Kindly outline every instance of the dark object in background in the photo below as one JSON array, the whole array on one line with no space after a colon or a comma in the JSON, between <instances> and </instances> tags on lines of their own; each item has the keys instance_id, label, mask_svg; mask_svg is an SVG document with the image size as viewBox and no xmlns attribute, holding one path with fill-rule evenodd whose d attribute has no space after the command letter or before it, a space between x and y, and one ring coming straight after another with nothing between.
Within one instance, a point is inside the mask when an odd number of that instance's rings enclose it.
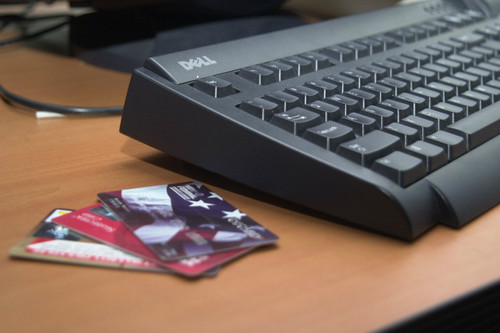
<instances>
[{"instance_id":1,"label":"dark object in background","mask_svg":"<svg viewBox=\"0 0 500 333\"><path fill-rule=\"evenodd\" d=\"M112 1L93 1L89 3L99 10L75 18L70 25L70 38L75 55L85 61L97 65L115 70L130 72L135 68L140 67L148 57L197 47L255 35L288 28L306 23L299 18L280 12L279 8L284 0L246 0L242 1L220 0L176 0L154 4L126 7L116 4ZM124 1L123 5L130 4Z\"/></svg>"}]
</instances>

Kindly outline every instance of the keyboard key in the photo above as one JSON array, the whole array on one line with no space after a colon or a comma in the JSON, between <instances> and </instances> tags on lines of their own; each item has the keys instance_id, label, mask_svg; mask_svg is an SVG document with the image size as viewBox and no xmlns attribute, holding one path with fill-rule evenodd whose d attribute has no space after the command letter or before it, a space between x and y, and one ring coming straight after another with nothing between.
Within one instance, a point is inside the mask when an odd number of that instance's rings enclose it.
<instances>
[{"instance_id":1,"label":"keyboard key","mask_svg":"<svg viewBox=\"0 0 500 333\"><path fill-rule=\"evenodd\" d=\"M421 159L416 157L399 151L395 151L385 157L375 160L374 164L372 168L375 171L387 177L402 187L406 187L418 180L422 178L426 175L426 169Z\"/></svg>"},{"instance_id":2,"label":"keyboard key","mask_svg":"<svg viewBox=\"0 0 500 333\"><path fill-rule=\"evenodd\" d=\"M440 130L426 137L426 141L432 144L438 145L444 149L449 160L455 159L467 152L467 146L465 140L460 136L444 131Z\"/></svg>"},{"instance_id":3,"label":"keyboard key","mask_svg":"<svg viewBox=\"0 0 500 333\"><path fill-rule=\"evenodd\" d=\"M299 55L299 56L308 60L312 62L314 70L315 71L321 70L322 69L333 66L333 64L329 61L328 57L316 52L307 52Z\"/></svg>"},{"instance_id":4,"label":"keyboard key","mask_svg":"<svg viewBox=\"0 0 500 333\"><path fill-rule=\"evenodd\" d=\"M334 151L340 143L355 139L355 135L352 128L333 121L328 121L322 124L306 129L306 130L303 136L306 139L330 151Z\"/></svg>"},{"instance_id":5,"label":"keyboard key","mask_svg":"<svg viewBox=\"0 0 500 333\"><path fill-rule=\"evenodd\" d=\"M492 79L493 77L491 72L478 67L471 67L467 69L466 68L465 72L473 75L479 77L479 84L483 84Z\"/></svg>"},{"instance_id":6,"label":"keyboard key","mask_svg":"<svg viewBox=\"0 0 500 333\"><path fill-rule=\"evenodd\" d=\"M312 61L308 60L308 59L296 56L292 56L281 59L280 61L292 66L292 67L294 71L298 76L306 74L314 71L315 70L315 66Z\"/></svg>"},{"instance_id":7,"label":"keyboard key","mask_svg":"<svg viewBox=\"0 0 500 333\"><path fill-rule=\"evenodd\" d=\"M429 46L428 47L441 53L441 57L446 57L454 53L454 51L452 47L438 43L436 43Z\"/></svg>"},{"instance_id":8,"label":"keyboard key","mask_svg":"<svg viewBox=\"0 0 500 333\"><path fill-rule=\"evenodd\" d=\"M490 96L490 103L494 103L498 101L499 101L500 95L500 90L499 88L495 88L487 85L479 85L481 86L477 86L474 90L480 93Z\"/></svg>"},{"instance_id":9,"label":"keyboard key","mask_svg":"<svg viewBox=\"0 0 500 333\"><path fill-rule=\"evenodd\" d=\"M462 12L458 12L453 14L455 16L462 20L463 20L463 22L464 26L475 22L475 18L472 16L470 16Z\"/></svg>"},{"instance_id":10,"label":"keyboard key","mask_svg":"<svg viewBox=\"0 0 500 333\"><path fill-rule=\"evenodd\" d=\"M449 99L451 103L443 102L437 104L433 106L433 109L437 111L442 112L446 114L450 117L450 122L452 123L466 116L467 115L466 110L463 106L463 104L461 105L457 103L453 104L453 100ZM454 99L455 101L458 99Z\"/></svg>"},{"instance_id":11,"label":"keyboard key","mask_svg":"<svg viewBox=\"0 0 500 333\"><path fill-rule=\"evenodd\" d=\"M437 28L439 33L446 32L450 30L450 25L443 21L439 20L433 20L426 23L429 24L430 24L436 27Z\"/></svg>"},{"instance_id":12,"label":"keyboard key","mask_svg":"<svg viewBox=\"0 0 500 333\"><path fill-rule=\"evenodd\" d=\"M273 71L267 68L260 66L252 66L240 69L239 74L240 76L260 85L265 85L273 83L277 81L276 77Z\"/></svg>"},{"instance_id":13,"label":"keyboard key","mask_svg":"<svg viewBox=\"0 0 500 333\"><path fill-rule=\"evenodd\" d=\"M304 107L309 110L314 112L320 115L322 120L325 121L331 120L335 120L341 117L343 114L339 107L335 105L327 103L323 101L317 101L310 104L305 105Z\"/></svg>"},{"instance_id":14,"label":"keyboard key","mask_svg":"<svg viewBox=\"0 0 500 333\"><path fill-rule=\"evenodd\" d=\"M452 124L448 128L448 130L463 137L467 144L468 149L473 149L490 139L500 134L500 114L496 105L492 105L487 107L479 112L473 114Z\"/></svg>"},{"instance_id":15,"label":"keyboard key","mask_svg":"<svg viewBox=\"0 0 500 333\"><path fill-rule=\"evenodd\" d=\"M483 56L483 60L485 60L485 61L495 56L495 52L491 49L483 47L474 47L469 51L472 51L482 55ZM464 50L463 52L465 52Z\"/></svg>"},{"instance_id":16,"label":"keyboard key","mask_svg":"<svg viewBox=\"0 0 500 333\"><path fill-rule=\"evenodd\" d=\"M315 126L320 124L321 122L320 116L316 113L310 111L300 107L298 107L285 112L278 113L273 115L270 122L275 125L292 133L297 135L301 135L307 128Z\"/></svg>"},{"instance_id":17,"label":"keyboard key","mask_svg":"<svg viewBox=\"0 0 500 333\"><path fill-rule=\"evenodd\" d=\"M378 81L388 76L388 70L382 67L374 65L364 65L358 68L360 69L360 70L369 74L370 74L371 80L372 81L376 83Z\"/></svg>"},{"instance_id":18,"label":"keyboard key","mask_svg":"<svg viewBox=\"0 0 500 333\"><path fill-rule=\"evenodd\" d=\"M465 44L454 40L446 40L439 43L449 47L452 48L453 52L454 53L458 53L463 50L465 49Z\"/></svg>"},{"instance_id":19,"label":"keyboard key","mask_svg":"<svg viewBox=\"0 0 500 333\"><path fill-rule=\"evenodd\" d=\"M436 73L437 79L440 79L446 76L450 76L450 72L449 68L435 63L431 63L423 66L422 68L432 71Z\"/></svg>"},{"instance_id":20,"label":"keyboard key","mask_svg":"<svg viewBox=\"0 0 500 333\"><path fill-rule=\"evenodd\" d=\"M398 55L400 56L394 56L390 58L389 57L389 61L395 62L401 65L402 65L403 71L406 72L417 65L417 61L414 60L414 59L406 57L407 56Z\"/></svg>"},{"instance_id":21,"label":"keyboard key","mask_svg":"<svg viewBox=\"0 0 500 333\"><path fill-rule=\"evenodd\" d=\"M305 83L305 86L314 89L318 91L321 99L331 96L339 92L337 85L323 80L316 80L310 81Z\"/></svg>"},{"instance_id":22,"label":"keyboard key","mask_svg":"<svg viewBox=\"0 0 500 333\"><path fill-rule=\"evenodd\" d=\"M484 36L478 33L469 33L455 37L452 37L452 40L459 42L465 45L466 48L469 48L480 45L481 43L485 41L485 40Z\"/></svg>"},{"instance_id":23,"label":"keyboard key","mask_svg":"<svg viewBox=\"0 0 500 333\"><path fill-rule=\"evenodd\" d=\"M406 146L414 142L419 139L418 132L418 130L412 127L405 125L401 123L393 122L395 123L389 124L390 125L384 127L384 131L400 138L404 146Z\"/></svg>"},{"instance_id":24,"label":"keyboard key","mask_svg":"<svg viewBox=\"0 0 500 333\"><path fill-rule=\"evenodd\" d=\"M427 47L422 47L424 48L419 48L414 51L427 55L429 57L429 61L432 63L436 60L442 57L441 52L440 52L437 50Z\"/></svg>"},{"instance_id":25,"label":"keyboard key","mask_svg":"<svg viewBox=\"0 0 500 333\"><path fill-rule=\"evenodd\" d=\"M475 32L482 35L486 38L488 39L499 40L500 38L500 31L490 26L485 26L487 27L481 27L476 29Z\"/></svg>"},{"instance_id":26,"label":"keyboard key","mask_svg":"<svg viewBox=\"0 0 500 333\"><path fill-rule=\"evenodd\" d=\"M241 102L240 108L245 111L258 117L263 120L269 120L273 114L280 112L280 110L277 104L261 98L253 98L252 100Z\"/></svg>"},{"instance_id":27,"label":"keyboard key","mask_svg":"<svg viewBox=\"0 0 500 333\"><path fill-rule=\"evenodd\" d=\"M323 101L335 105L339 107L343 115L346 115L352 112L357 111L360 109L360 104L356 99L345 96L340 94L336 94L336 95L329 97Z\"/></svg>"},{"instance_id":28,"label":"keyboard key","mask_svg":"<svg viewBox=\"0 0 500 333\"><path fill-rule=\"evenodd\" d=\"M472 66L474 66L478 64L480 62L486 60L484 55L481 53L471 50L465 50L461 52L460 51L459 55L469 58L471 61Z\"/></svg>"},{"instance_id":29,"label":"keyboard key","mask_svg":"<svg viewBox=\"0 0 500 333\"><path fill-rule=\"evenodd\" d=\"M416 41L416 37L415 34L407 29L397 29L386 34L386 36L388 36L395 39L396 40L401 43L410 43Z\"/></svg>"},{"instance_id":30,"label":"keyboard key","mask_svg":"<svg viewBox=\"0 0 500 333\"><path fill-rule=\"evenodd\" d=\"M486 61L495 65L500 66L500 58L496 57L492 57L494 58L487 59Z\"/></svg>"},{"instance_id":31,"label":"keyboard key","mask_svg":"<svg viewBox=\"0 0 500 333\"><path fill-rule=\"evenodd\" d=\"M443 58L435 61L435 64L443 66L449 69L449 73L452 74L453 74L462 70L462 66L459 62L451 60L447 58Z\"/></svg>"},{"instance_id":32,"label":"keyboard key","mask_svg":"<svg viewBox=\"0 0 500 333\"><path fill-rule=\"evenodd\" d=\"M402 72L403 70L403 66L400 64L399 63L387 60L382 60L384 61L378 61L373 64L375 65L384 68L387 70L388 70L388 75L391 77L398 73Z\"/></svg>"},{"instance_id":33,"label":"keyboard key","mask_svg":"<svg viewBox=\"0 0 500 333\"><path fill-rule=\"evenodd\" d=\"M362 44L355 42L346 42L341 44L341 46L348 48L354 51L354 58L357 59L367 56L371 53L368 47Z\"/></svg>"},{"instance_id":34,"label":"keyboard key","mask_svg":"<svg viewBox=\"0 0 500 333\"><path fill-rule=\"evenodd\" d=\"M389 36L382 34L374 36L370 37L384 44L384 50L386 51L390 49L394 48L400 45L400 43L393 38Z\"/></svg>"},{"instance_id":35,"label":"keyboard key","mask_svg":"<svg viewBox=\"0 0 500 333\"><path fill-rule=\"evenodd\" d=\"M370 74L361 70L355 69L350 69L352 70L347 70L342 72L342 75L346 76L353 79L355 82L357 88L358 88L370 82L371 82L371 78Z\"/></svg>"},{"instance_id":36,"label":"keyboard key","mask_svg":"<svg viewBox=\"0 0 500 333\"><path fill-rule=\"evenodd\" d=\"M359 101L360 103L361 108L364 108L377 102L377 97L375 94L359 89L350 89L345 95L349 97L353 98Z\"/></svg>"},{"instance_id":37,"label":"keyboard key","mask_svg":"<svg viewBox=\"0 0 500 333\"><path fill-rule=\"evenodd\" d=\"M450 98L456 95L457 93L456 88L452 86L443 83L437 82L431 82L431 83L427 85L427 88L435 91L439 93L440 95L440 99L441 101L445 101Z\"/></svg>"},{"instance_id":38,"label":"keyboard key","mask_svg":"<svg viewBox=\"0 0 500 333\"><path fill-rule=\"evenodd\" d=\"M303 86L296 86L298 87L294 87L288 88L284 91L299 98L300 99L302 104L308 104L313 102L321 98L317 90L313 89Z\"/></svg>"},{"instance_id":39,"label":"keyboard key","mask_svg":"<svg viewBox=\"0 0 500 333\"><path fill-rule=\"evenodd\" d=\"M353 50L339 45L334 45L336 46L327 47L319 51L322 53L329 57L330 57L340 62L344 62L351 61L355 59L355 54Z\"/></svg>"},{"instance_id":40,"label":"keyboard key","mask_svg":"<svg viewBox=\"0 0 500 333\"><path fill-rule=\"evenodd\" d=\"M360 114L356 112L352 112L346 116L341 117L339 120L340 123L350 127L354 130L355 134L360 135L365 135L369 132L377 128L376 122L373 118Z\"/></svg>"},{"instance_id":41,"label":"keyboard key","mask_svg":"<svg viewBox=\"0 0 500 333\"><path fill-rule=\"evenodd\" d=\"M379 106L383 108L388 109L394 112L396 116L396 121L399 121L405 117L413 113L411 107L408 103L404 103L393 99L388 99L383 101L377 106Z\"/></svg>"},{"instance_id":42,"label":"keyboard key","mask_svg":"<svg viewBox=\"0 0 500 333\"><path fill-rule=\"evenodd\" d=\"M416 75L421 77L423 81L423 84L426 85L436 80L437 76L436 72L423 68L417 67L410 70L409 73L410 74Z\"/></svg>"},{"instance_id":43,"label":"keyboard key","mask_svg":"<svg viewBox=\"0 0 500 333\"><path fill-rule=\"evenodd\" d=\"M417 27L418 27L424 31L425 31L427 36L425 37L429 37L437 35L439 32L439 31L438 27L429 23L421 23L423 24L418 24Z\"/></svg>"},{"instance_id":44,"label":"keyboard key","mask_svg":"<svg viewBox=\"0 0 500 333\"><path fill-rule=\"evenodd\" d=\"M500 75L500 66L496 65L492 63L485 62L481 62L475 67L491 72L492 78L493 79L497 79Z\"/></svg>"},{"instance_id":45,"label":"keyboard key","mask_svg":"<svg viewBox=\"0 0 500 333\"><path fill-rule=\"evenodd\" d=\"M449 14L439 18L442 20L453 27L458 28L463 27L465 24L464 20L455 15Z\"/></svg>"},{"instance_id":46,"label":"keyboard key","mask_svg":"<svg viewBox=\"0 0 500 333\"><path fill-rule=\"evenodd\" d=\"M360 113L366 116L372 117L376 122L378 128L381 129L391 123L397 120L394 112L379 106L377 106L371 105L366 108L361 110Z\"/></svg>"},{"instance_id":47,"label":"keyboard key","mask_svg":"<svg viewBox=\"0 0 500 333\"><path fill-rule=\"evenodd\" d=\"M491 80L487 82L486 85L494 88L500 89L500 81L496 80Z\"/></svg>"},{"instance_id":48,"label":"keyboard key","mask_svg":"<svg viewBox=\"0 0 500 333\"><path fill-rule=\"evenodd\" d=\"M467 99L471 99L477 102L478 104L479 109L481 109L491 104L491 97L488 95L477 91L469 90L464 92L461 96L467 98Z\"/></svg>"},{"instance_id":49,"label":"keyboard key","mask_svg":"<svg viewBox=\"0 0 500 333\"><path fill-rule=\"evenodd\" d=\"M385 78L379 82L380 84L389 88L392 90L392 94L393 96L398 95L404 92L408 92L410 89L409 90L409 85L404 81L392 78Z\"/></svg>"},{"instance_id":50,"label":"keyboard key","mask_svg":"<svg viewBox=\"0 0 500 333\"><path fill-rule=\"evenodd\" d=\"M384 50L384 44L380 41L370 38L364 38L357 41L359 43L366 45L369 49L370 54L373 54L381 52Z\"/></svg>"},{"instance_id":51,"label":"keyboard key","mask_svg":"<svg viewBox=\"0 0 500 333\"><path fill-rule=\"evenodd\" d=\"M301 106L301 102L299 98L293 95L289 94L285 92L277 91L279 92L272 92L268 93L263 97L262 98L270 101L276 103L281 111L285 112L291 109L296 107Z\"/></svg>"},{"instance_id":52,"label":"keyboard key","mask_svg":"<svg viewBox=\"0 0 500 333\"><path fill-rule=\"evenodd\" d=\"M393 97L394 95L392 91L389 87L380 84L374 83L368 83L368 84L362 87L361 90L362 90L375 94L378 102Z\"/></svg>"},{"instance_id":53,"label":"keyboard key","mask_svg":"<svg viewBox=\"0 0 500 333\"><path fill-rule=\"evenodd\" d=\"M230 82L226 80L213 76L207 76L209 77L202 78L195 81L193 85L195 88L216 98L220 98L234 94L236 91Z\"/></svg>"},{"instance_id":54,"label":"keyboard key","mask_svg":"<svg viewBox=\"0 0 500 333\"><path fill-rule=\"evenodd\" d=\"M386 155L399 148L401 148L401 143L399 137L378 130L374 130L366 135L340 144L337 149L337 153L363 166L370 166L376 159Z\"/></svg>"},{"instance_id":55,"label":"keyboard key","mask_svg":"<svg viewBox=\"0 0 500 333\"><path fill-rule=\"evenodd\" d=\"M442 101L442 93L439 92L435 90L429 89L425 87L418 87L412 91L412 94L418 95L426 100L427 106L423 106L426 107L430 107L434 104L439 102ZM421 109L420 110L416 110L416 111L420 111Z\"/></svg>"},{"instance_id":56,"label":"keyboard key","mask_svg":"<svg viewBox=\"0 0 500 333\"><path fill-rule=\"evenodd\" d=\"M410 90L423 86L424 82L424 81L420 76L408 73L406 73L402 72L395 75L394 78L403 81L407 83Z\"/></svg>"},{"instance_id":57,"label":"keyboard key","mask_svg":"<svg viewBox=\"0 0 500 333\"><path fill-rule=\"evenodd\" d=\"M421 140L419 140L405 147L405 151L410 154L417 157L421 158L423 161L427 172L431 172L439 168L447 163L448 159L446 154L443 148L429 143Z\"/></svg>"},{"instance_id":58,"label":"keyboard key","mask_svg":"<svg viewBox=\"0 0 500 333\"><path fill-rule=\"evenodd\" d=\"M460 54L452 54L454 55L450 55L447 59L458 63L460 64L460 69L458 70L464 70L471 66L473 66L473 59L469 57L464 56Z\"/></svg>"},{"instance_id":59,"label":"keyboard key","mask_svg":"<svg viewBox=\"0 0 500 333\"><path fill-rule=\"evenodd\" d=\"M323 80L331 83L336 84L339 89L339 92L343 93L344 92L348 90L352 89L356 87L356 81L352 78L342 75L338 74L334 74L323 78Z\"/></svg>"},{"instance_id":60,"label":"keyboard key","mask_svg":"<svg viewBox=\"0 0 500 333\"><path fill-rule=\"evenodd\" d=\"M415 35L415 37L416 41L424 39L428 37L428 33L426 29L422 29L419 25L413 25L406 28L404 28Z\"/></svg>"},{"instance_id":61,"label":"keyboard key","mask_svg":"<svg viewBox=\"0 0 500 333\"><path fill-rule=\"evenodd\" d=\"M431 109L428 108L418 112L418 116L429 120L434 122L435 125L437 130L443 129L450 124L451 124L451 117L446 113Z\"/></svg>"},{"instance_id":62,"label":"keyboard key","mask_svg":"<svg viewBox=\"0 0 500 333\"><path fill-rule=\"evenodd\" d=\"M499 55L500 51L500 42L498 41L492 40L488 40L481 45L481 46L492 50L493 51L495 56Z\"/></svg>"},{"instance_id":63,"label":"keyboard key","mask_svg":"<svg viewBox=\"0 0 500 333\"><path fill-rule=\"evenodd\" d=\"M462 97L460 96L454 96L447 101L448 104L453 104L460 107L464 110L464 115L466 116L471 114L479 110L479 104L475 101L471 99ZM456 115L455 118L456 120Z\"/></svg>"},{"instance_id":64,"label":"keyboard key","mask_svg":"<svg viewBox=\"0 0 500 333\"><path fill-rule=\"evenodd\" d=\"M468 84L466 81L458 79L459 78L449 76L443 77L440 81L446 85L451 86L455 89L454 90L453 95L458 95L462 92L467 90L468 88ZM449 98L452 96L448 97Z\"/></svg>"},{"instance_id":65,"label":"keyboard key","mask_svg":"<svg viewBox=\"0 0 500 333\"><path fill-rule=\"evenodd\" d=\"M419 67L424 65L425 64L429 63L429 56L425 55L425 54L413 51L409 51L404 53L403 52L403 56L414 60L415 62L416 60L416 66Z\"/></svg>"},{"instance_id":66,"label":"keyboard key","mask_svg":"<svg viewBox=\"0 0 500 333\"><path fill-rule=\"evenodd\" d=\"M468 9L464 11L463 14L469 16L471 19L472 17L473 22L479 22L484 20L485 18L485 16L481 13L475 10Z\"/></svg>"},{"instance_id":67,"label":"keyboard key","mask_svg":"<svg viewBox=\"0 0 500 333\"><path fill-rule=\"evenodd\" d=\"M458 79L467 82L467 89L463 88L462 92L468 89L472 89L481 83L480 77L476 75L469 73L462 72L458 72L452 76Z\"/></svg>"},{"instance_id":68,"label":"keyboard key","mask_svg":"<svg viewBox=\"0 0 500 333\"><path fill-rule=\"evenodd\" d=\"M278 61L273 61L266 63L262 64L262 67L268 68L268 69L272 70L275 74L277 81L282 81L296 76L292 66L282 62Z\"/></svg>"},{"instance_id":69,"label":"keyboard key","mask_svg":"<svg viewBox=\"0 0 500 333\"><path fill-rule=\"evenodd\" d=\"M413 115L411 115L403 119L402 124L415 128L418 132L417 131L418 136L422 139L429 135L437 130L435 123L429 120Z\"/></svg>"},{"instance_id":70,"label":"keyboard key","mask_svg":"<svg viewBox=\"0 0 500 333\"><path fill-rule=\"evenodd\" d=\"M395 100L400 101L409 105L410 105L411 109L410 111L413 115L425 108L428 107L428 103L427 99L418 95L411 93L402 93L394 98Z\"/></svg>"}]
</instances>

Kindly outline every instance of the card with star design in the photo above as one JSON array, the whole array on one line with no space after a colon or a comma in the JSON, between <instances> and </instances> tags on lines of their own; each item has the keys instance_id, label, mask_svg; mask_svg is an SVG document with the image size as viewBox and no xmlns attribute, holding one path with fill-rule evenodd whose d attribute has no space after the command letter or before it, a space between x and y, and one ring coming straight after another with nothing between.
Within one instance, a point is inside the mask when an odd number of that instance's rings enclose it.
<instances>
[{"instance_id":1,"label":"card with star design","mask_svg":"<svg viewBox=\"0 0 500 333\"><path fill-rule=\"evenodd\" d=\"M273 243L279 240L277 236L200 183L196 182L187 182L175 184L162 185L99 193L98 197L117 217L125 225L161 260L170 261L238 249L255 247Z\"/></svg>"}]
</instances>

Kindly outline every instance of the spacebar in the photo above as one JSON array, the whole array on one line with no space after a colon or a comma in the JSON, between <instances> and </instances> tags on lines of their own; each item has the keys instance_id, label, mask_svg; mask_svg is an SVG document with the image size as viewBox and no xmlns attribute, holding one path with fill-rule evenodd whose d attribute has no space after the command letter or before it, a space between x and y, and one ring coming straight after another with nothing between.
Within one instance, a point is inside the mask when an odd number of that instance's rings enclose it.
<instances>
[{"instance_id":1,"label":"spacebar","mask_svg":"<svg viewBox=\"0 0 500 333\"><path fill-rule=\"evenodd\" d=\"M475 148L494 137L500 134L500 110L499 105L493 104L475 113L452 124L447 127L449 131L462 136L466 141L468 149L470 150Z\"/></svg>"}]
</instances>

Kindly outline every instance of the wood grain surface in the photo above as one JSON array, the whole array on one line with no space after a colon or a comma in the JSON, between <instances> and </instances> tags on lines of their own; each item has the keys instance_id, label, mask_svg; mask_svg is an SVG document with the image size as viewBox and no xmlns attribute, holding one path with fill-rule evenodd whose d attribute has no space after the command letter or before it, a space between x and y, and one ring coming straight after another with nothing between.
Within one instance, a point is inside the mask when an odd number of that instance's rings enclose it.
<instances>
[{"instance_id":1,"label":"wood grain surface","mask_svg":"<svg viewBox=\"0 0 500 333\"><path fill-rule=\"evenodd\" d=\"M0 102L0 323L3 332L354 332L365 332L379 329L461 295L500 278L500 207L493 209L459 231L439 226L413 243L406 243L330 222L291 205L185 163L119 134L119 116L36 119L34 113ZM199 180L241 210L280 236L278 246L258 250L224 266L217 277L190 280L171 275L108 269L11 259L8 250L35 226L48 212L57 207L77 209L96 203L96 192L177 182ZM0 49L0 83L18 94L49 103L93 106L122 105L130 76L94 67L72 58L19 45Z\"/></svg>"}]
</instances>

